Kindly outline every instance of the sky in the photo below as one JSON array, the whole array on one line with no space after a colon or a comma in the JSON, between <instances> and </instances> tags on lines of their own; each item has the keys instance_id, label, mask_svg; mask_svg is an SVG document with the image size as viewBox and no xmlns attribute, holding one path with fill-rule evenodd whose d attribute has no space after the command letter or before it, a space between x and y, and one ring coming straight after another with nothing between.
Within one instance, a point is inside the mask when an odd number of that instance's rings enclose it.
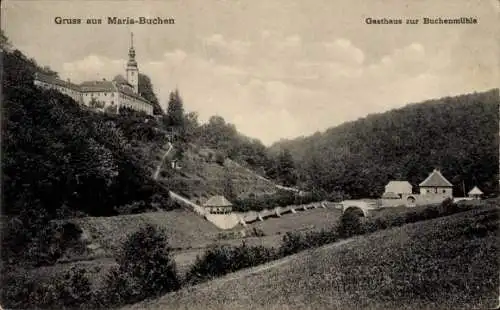
<instances>
[{"instance_id":1,"label":"sky","mask_svg":"<svg viewBox=\"0 0 500 310\"><path fill-rule=\"evenodd\" d=\"M250 0L86 1L2 0L1 26L14 46L42 65L48 65L64 78L77 82L113 77L118 74L124 74L130 40L130 32L134 32L134 45L140 72L149 76L162 106L166 108L169 93L177 87L188 111L196 111L203 122L217 114L236 126L243 134L260 139L266 146L278 140L307 135L374 113L379 113L428 99L498 88L499 48L499 2L494 0L433 0L415 1L375 0L371 1L351 0L274 0ZM158 25L107 25L107 16L128 17L174 18L176 24ZM475 17L479 23L456 25L423 25L423 17L438 18ZM403 25L366 24L367 17L375 19L403 19ZM82 19L82 24L57 25L54 21L56 17ZM86 18L102 18L102 25L85 25ZM418 25L405 24L405 18L420 18Z\"/></svg>"}]
</instances>

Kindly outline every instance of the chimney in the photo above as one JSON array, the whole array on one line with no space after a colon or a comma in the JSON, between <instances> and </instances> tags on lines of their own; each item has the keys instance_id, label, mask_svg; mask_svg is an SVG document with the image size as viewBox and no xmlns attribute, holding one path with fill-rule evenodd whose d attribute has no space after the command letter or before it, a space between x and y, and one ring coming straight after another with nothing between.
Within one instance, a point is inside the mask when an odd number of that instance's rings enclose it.
<instances>
[{"instance_id":1,"label":"chimney","mask_svg":"<svg viewBox=\"0 0 500 310\"><path fill-rule=\"evenodd\" d=\"M101 80L106 81L106 79L104 78Z\"/></svg>"}]
</instances>

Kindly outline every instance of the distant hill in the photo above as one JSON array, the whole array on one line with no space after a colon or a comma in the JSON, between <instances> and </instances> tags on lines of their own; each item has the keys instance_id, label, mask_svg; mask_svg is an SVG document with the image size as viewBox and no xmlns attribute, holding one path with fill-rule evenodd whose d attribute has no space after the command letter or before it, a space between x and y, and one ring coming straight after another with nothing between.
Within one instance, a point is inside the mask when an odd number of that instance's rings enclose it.
<instances>
[{"instance_id":1,"label":"distant hill","mask_svg":"<svg viewBox=\"0 0 500 310\"><path fill-rule=\"evenodd\" d=\"M463 184L467 193L476 184L487 194L498 193L499 137L499 89L489 91L430 100L380 114L376 114L326 130L325 132L290 140L283 140L269 147L272 154L284 149L289 150L296 162L301 182L311 188L322 190L328 193L339 192L352 197L377 197L383 193L384 187L389 180L408 180L416 187L435 168L440 168L444 176L454 184L454 196L463 196Z\"/></svg>"},{"instance_id":2,"label":"distant hill","mask_svg":"<svg viewBox=\"0 0 500 310\"><path fill-rule=\"evenodd\" d=\"M158 298L122 308L127 309L176 309L180 308L199 309L365 309L451 309L455 308L484 309L495 307L498 302L498 264L496 252L497 246L498 206L485 207L449 216L402 226L377 232L369 235L344 240L314 250L310 250L259 266L229 274L223 277Z\"/></svg>"}]
</instances>

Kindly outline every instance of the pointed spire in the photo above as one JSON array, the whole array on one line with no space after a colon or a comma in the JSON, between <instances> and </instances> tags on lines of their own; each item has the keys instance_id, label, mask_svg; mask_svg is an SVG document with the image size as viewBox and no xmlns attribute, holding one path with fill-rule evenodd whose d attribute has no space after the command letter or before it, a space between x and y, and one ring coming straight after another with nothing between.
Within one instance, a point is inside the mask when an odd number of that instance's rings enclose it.
<instances>
[{"instance_id":1,"label":"pointed spire","mask_svg":"<svg viewBox=\"0 0 500 310\"><path fill-rule=\"evenodd\" d=\"M127 65L129 67L136 67L137 65L137 63L135 59L135 50L133 46L133 32L131 32L131 39L129 51L128 56L129 54L129 59Z\"/></svg>"}]
</instances>

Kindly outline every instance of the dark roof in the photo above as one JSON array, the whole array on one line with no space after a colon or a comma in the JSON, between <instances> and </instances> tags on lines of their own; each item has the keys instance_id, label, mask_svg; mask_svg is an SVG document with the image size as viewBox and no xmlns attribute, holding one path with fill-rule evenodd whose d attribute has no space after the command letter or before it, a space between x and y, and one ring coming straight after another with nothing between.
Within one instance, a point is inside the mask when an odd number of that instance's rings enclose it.
<instances>
[{"instance_id":1,"label":"dark roof","mask_svg":"<svg viewBox=\"0 0 500 310\"><path fill-rule=\"evenodd\" d=\"M80 84L80 89L81 87L82 92L112 92L117 91L116 87L112 81L107 81L103 80L105 81L86 81Z\"/></svg>"},{"instance_id":2,"label":"dark roof","mask_svg":"<svg viewBox=\"0 0 500 310\"><path fill-rule=\"evenodd\" d=\"M55 76L48 75L38 72L36 72L33 79L43 82L64 87L78 91L80 91L80 89L79 85L71 83L72 82L62 80Z\"/></svg>"},{"instance_id":3,"label":"dark roof","mask_svg":"<svg viewBox=\"0 0 500 310\"><path fill-rule=\"evenodd\" d=\"M453 187L453 185L441 174L439 170L435 169L434 170L424 181L419 184L420 187Z\"/></svg>"},{"instance_id":4,"label":"dark roof","mask_svg":"<svg viewBox=\"0 0 500 310\"><path fill-rule=\"evenodd\" d=\"M218 195L212 197L206 202L203 205L203 206L208 207L221 207L232 206L232 204L223 196Z\"/></svg>"}]
</instances>

